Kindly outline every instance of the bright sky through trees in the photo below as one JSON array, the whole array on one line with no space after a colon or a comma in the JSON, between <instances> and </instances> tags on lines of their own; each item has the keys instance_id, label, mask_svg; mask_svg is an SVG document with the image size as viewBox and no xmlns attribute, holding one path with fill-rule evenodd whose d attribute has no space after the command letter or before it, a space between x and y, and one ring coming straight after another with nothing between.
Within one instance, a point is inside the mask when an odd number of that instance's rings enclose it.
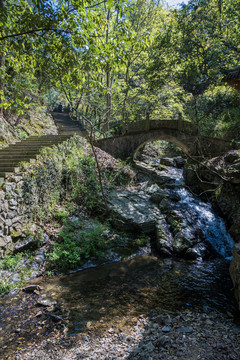
<instances>
[{"instance_id":1,"label":"bright sky through trees","mask_svg":"<svg viewBox=\"0 0 240 360\"><path fill-rule=\"evenodd\" d=\"M189 0L167 0L166 3L167 3L169 7L179 7L181 3L187 4Z\"/></svg>"}]
</instances>

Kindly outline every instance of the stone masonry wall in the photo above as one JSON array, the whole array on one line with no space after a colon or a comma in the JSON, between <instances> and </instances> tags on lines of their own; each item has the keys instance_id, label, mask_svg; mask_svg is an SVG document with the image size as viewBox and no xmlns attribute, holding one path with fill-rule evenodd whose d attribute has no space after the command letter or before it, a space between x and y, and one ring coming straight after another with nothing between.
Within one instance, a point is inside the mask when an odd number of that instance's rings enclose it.
<instances>
[{"instance_id":1,"label":"stone masonry wall","mask_svg":"<svg viewBox=\"0 0 240 360\"><path fill-rule=\"evenodd\" d=\"M10 179L3 183L0 192L0 255L2 256L5 250L13 250L14 247L13 242L13 235L18 233L22 228L28 221L30 213L30 209L26 200L23 195L24 191L24 181L22 176L12 176Z\"/></svg>"},{"instance_id":2,"label":"stone masonry wall","mask_svg":"<svg viewBox=\"0 0 240 360\"><path fill-rule=\"evenodd\" d=\"M41 191L42 187L37 188L35 181L31 181L29 174L23 173L22 175L10 177L2 184L0 192L0 257L2 257L7 250L12 251L16 249L17 241L22 238L25 232L30 229L34 223L35 215L45 208L40 205L42 204L44 199L55 185L57 186L55 176L52 177L52 182L47 179L46 192ZM57 191L58 195L59 191Z\"/></svg>"}]
</instances>

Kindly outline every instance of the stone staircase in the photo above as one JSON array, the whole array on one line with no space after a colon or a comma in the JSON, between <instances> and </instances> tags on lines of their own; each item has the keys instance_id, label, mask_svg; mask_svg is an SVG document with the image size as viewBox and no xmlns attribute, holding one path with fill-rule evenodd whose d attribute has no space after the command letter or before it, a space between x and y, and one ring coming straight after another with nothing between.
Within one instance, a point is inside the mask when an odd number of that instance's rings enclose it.
<instances>
[{"instance_id":1,"label":"stone staircase","mask_svg":"<svg viewBox=\"0 0 240 360\"><path fill-rule=\"evenodd\" d=\"M60 113L54 113L53 115L54 121L58 129L58 134L54 135L32 136L24 140L11 144L7 147L1 150L0 151L0 181L2 182L5 177L13 173L17 173L18 169L18 164L23 161L28 161L30 162L37 157L42 148L51 146L59 144L68 139L75 134L78 134L82 136L86 136L85 132L79 123L71 119L68 114Z\"/></svg>"}]
</instances>

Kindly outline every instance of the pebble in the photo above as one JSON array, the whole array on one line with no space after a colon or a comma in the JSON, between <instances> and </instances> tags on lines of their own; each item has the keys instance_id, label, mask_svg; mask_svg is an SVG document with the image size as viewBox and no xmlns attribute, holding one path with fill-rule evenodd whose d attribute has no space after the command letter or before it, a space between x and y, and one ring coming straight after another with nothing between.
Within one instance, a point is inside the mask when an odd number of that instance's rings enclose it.
<instances>
[{"instance_id":1,"label":"pebble","mask_svg":"<svg viewBox=\"0 0 240 360\"><path fill-rule=\"evenodd\" d=\"M39 285L30 285L26 287L21 290L28 293L32 293L36 291L40 291L40 289Z\"/></svg>"},{"instance_id":2,"label":"pebble","mask_svg":"<svg viewBox=\"0 0 240 360\"><path fill-rule=\"evenodd\" d=\"M53 299L49 297L39 297L38 302L37 300L37 305L48 307L50 307L57 304L57 302Z\"/></svg>"},{"instance_id":3,"label":"pebble","mask_svg":"<svg viewBox=\"0 0 240 360\"><path fill-rule=\"evenodd\" d=\"M193 331L192 327L183 327L177 330L180 332L183 333L192 333Z\"/></svg>"},{"instance_id":4,"label":"pebble","mask_svg":"<svg viewBox=\"0 0 240 360\"><path fill-rule=\"evenodd\" d=\"M12 282L15 282L13 283L18 282L20 281L20 280L19 276L16 272L16 274L14 274L12 278Z\"/></svg>"},{"instance_id":5,"label":"pebble","mask_svg":"<svg viewBox=\"0 0 240 360\"><path fill-rule=\"evenodd\" d=\"M35 316L36 317L41 317L43 313L41 312L43 311L39 311Z\"/></svg>"},{"instance_id":6,"label":"pebble","mask_svg":"<svg viewBox=\"0 0 240 360\"><path fill-rule=\"evenodd\" d=\"M152 342L148 342L150 343L147 343L144 347L145 352L152 352L155 348Z\"/></svg>"},{"instance_id":7,"label":"pebble","mask_svg":"<svg viewBox=\"0 0 240 360\"><path fill-rule=\"evenodd\" d=\"M49 313L50 318L55 322L57 323L60 322L64 322L64 321L62 317L52 313Z\"/></svg>"},{"instance_id":8,"label":"pebble","mask_svg":"<svg viewBox=\"0 0 240 360\"><path fill-rule=\"evenodd\" d=\"M162 332L170 332L171 330L171 328L169 327L163 327L162 330Z\"/></svg>"}]
</instances>

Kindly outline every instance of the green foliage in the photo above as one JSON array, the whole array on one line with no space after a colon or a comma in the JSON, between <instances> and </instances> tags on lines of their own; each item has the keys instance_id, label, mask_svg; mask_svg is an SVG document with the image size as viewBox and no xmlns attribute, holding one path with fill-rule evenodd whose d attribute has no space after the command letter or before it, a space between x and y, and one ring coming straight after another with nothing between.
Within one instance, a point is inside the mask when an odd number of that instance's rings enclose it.
<instances>
[{"instance_id":1,"label":"green foliage","mask_svg":"<svg viewBox=\"0 0 240 360\"><path fill-rule=\"evenodd\" d=\"M3 260L2 258L0 261L0 269L7 270L16 270L19 266L19 261L22 259L23 255L22 253L17 253L19 254L11 255L6 255Z\"/></svg>"},{"instance_id":2,"label":"green foliage","mask_svg":"<svg viewBox=\"0 0 240 360\"><path fill-rule=\"evenodd\" d=\"M64 223L66 220L69 214L69 212L64 208L60 207L55 210L53 210L53 217L55 218L62 223Z\"/></svg>"},{"instance_id":3,"label":"green foliage","mask_svg":"<svg viewBox=\"0 0 240 360\"><path fill-rule=\"evenodd\" d=\"M99 223L93 224L91 228L78 228L79 224L69 221L64 226L60 234L59 238L54 244L53 250L49 257L49 264L50 268L55 269L62 271L66 271L70 270L75 269L80 266L90 258L97 258L101 256L107 248L106 241L103 236L103 232L105 228Z\"/></svg>"},{"instance_id":4,"label":"green foliage","mask_svg":"<svg viewBox=\"0 0 240 360\"><path fill-rule=\"evenodd\" d=\"M195 118L199 125L202 133L211 136L221 137L238 140L240 133L240 128L239 124L240 110L239 106L240 96L238 92L234 89L224 85L218 86L214 86L212 85L201 95L197 99L193 99L189 101L186 107L186 111L189 117Z\"/></svg>"},{"instance_id":5,"label":"green foliage","mask_svg":"<svg viewBox=\"0 0 240 360\"><path fill-rule=\"evenodd\" d=\"M217 200L220 195L222 190L222 184L221 184L216 188L215 192L215 196Z\"/></svg>"},{"instance_id":6,"label":"green foliage","mask_svg":"<svg viewBox=\"0 0 240 360\"><path fill-rule=\"evenodd\" d=\"M57 210L61 203L68 199L69 203L74 202L86 208L89 212L93 212L97 211L102 201L100 194L100 188L94 158L88 145L81 137L75 136L67 141L51 148L45 148L42 152L35 164L29 167L29 163L23 163L21 166L27 170L24 182L24 197L28 202L33 195L36 199L32 205L32 213L37 218L41 213L45 222L47 216L49 219L55 216L64 218L67 215L64 210ZM103 180L108 182L108 173ZM67 213L71 210L66 209Z\"/></svg>"},{"instance_id":7,"label":"green foliage","mask_svg":"<svg viewBox=\"0 0 240 360\"><path fill-rule=\"evenodd\" d=\"M133 240L133 246L143 247L149 244L150 240L148 236L144 234L141 235Z\"/></svg>"},{"instance_id":8,"label":"green foliage","mask_svg":"<svg viewBox=\"0 0 240 360\"><path fill-rule=\"evenodd\" d=\"M159 164L157 168L159 171L166 171L167 168L165 168L167 167L161 164Z\"/></svg>"},{"instance_id":9,"label":"green foliage","mask_svg":"<svg viewBox=\"0 0 240 360\"><path fill-rule=\"evenodd\" d=\"M238 0L208 1L191 0L179 10L167 10L159 3L151 0L121 1L108 1L95 3L90 0L69 2L32 2L8 0L2 4L0 23L0 61L0 111L2 107L6 116L8 112L25 117L26 111L45 101L51 110L59 100L70 107L73 113L83 121L87 118L99 129L105 132L109 125L115 127L114 121L118 121L118 130L126 131L127 124L136 120L149 119L182 119L198 122L202 131L206 133L238 138L239 130L239 107L227 102L228 94L221 103L219 94L215 94L211 100L210 92L222 82L226 71L232 68L239 67L240 27L239 13L240 7ZM23 138L29 133L25 126L19 126L19 138ZM93 178L88 186L95 186Z\"/></svg>"},{"instance_id":10,"label":"green foliage","mask_svg":"<svg viewBox=\"0 0 240 360\"><path fill-rule=\"evenodd\" d=\"M6 294L10 292L13 288L13 284L10 284L8 279L2 278L0 280L0 295Z\"/></svg>"},{"instance_id":11,"label":"green foliage","mask_svg":"<svg viewBox=\"0 0 240 360\"><path fill-rule=\"evenodd\" d=\"M163 92L168 84L172 82L172 92L169 97L170 102L165 109L170 113L175 108L175 115L198 123L202 132L208 135L239 139L239 102L237 92L222 84L227 70L239 67L239 52L240 40L239 31L240 19L238 15L240 3L234 0L214 1L201 1L191 0L179 10L172 10L163 16L158 29L158 34L150 50L151 55L146 68L146 73L150 80L151 87L156 94ZM181 94L175 92L177 87L183 90ZM163 104L161 98L159 105Z\"/></svg>"},{"instance_id":12,"label":"green foliage","mask_svg":"<svg viewBox=\"0 0 240 360\"><path fill-rule=\"evenodd\" d=\"M31 269L32 258L29 252L24 252L26 253L8 254L2 259L0 261L1 278L0 281L0 295L9 293L13 289L17 288L21 288L26 282L25 278L30 277L32 272ZM13 277L14 273L18 275L18 281L13 281Z\"/></svg>"}]
</instances>

